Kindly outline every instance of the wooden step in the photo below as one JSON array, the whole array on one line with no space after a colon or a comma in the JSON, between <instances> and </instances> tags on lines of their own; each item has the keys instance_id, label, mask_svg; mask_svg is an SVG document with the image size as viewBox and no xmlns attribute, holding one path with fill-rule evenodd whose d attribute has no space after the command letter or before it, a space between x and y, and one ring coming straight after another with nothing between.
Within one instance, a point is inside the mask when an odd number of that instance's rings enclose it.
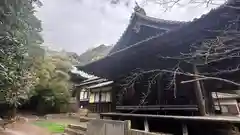
<instances>
[{"instance_id":1,"label":"wooden step","mask_svg":"<svg viewBox=\"0 0 240 135\"><path fill-rule=\"evenodd\" d=\"M87 132L87 127L82 125L69 124L67 127L68 128L76 130L80 130L85 132L86 130Z\"/></svg>"},{"instance_id":2,"label":"wooden step","mask_svg":"<svg viewBox=\"0 0 240 135\"><path fill-rule=\"evenodd\" d=\"M64 133L68 134L69 135L84 135L87 133L82 131L69 128L65 128Z\"/></svg>"}]
</instances>

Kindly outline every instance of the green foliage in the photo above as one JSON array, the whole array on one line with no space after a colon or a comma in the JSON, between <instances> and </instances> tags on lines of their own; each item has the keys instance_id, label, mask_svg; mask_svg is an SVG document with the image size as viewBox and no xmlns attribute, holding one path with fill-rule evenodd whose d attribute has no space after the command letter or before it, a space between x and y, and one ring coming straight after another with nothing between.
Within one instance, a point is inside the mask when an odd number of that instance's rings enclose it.
<instances>
[{"instance_id":1,"label":"green foliage","mask_svg":"<svg viewBox=\"0 0 240 135\"><path fill-rule=\"evenodd\" d=\"M72 65L71 64L67 57L65 57L57 55L53 55L49 56L46 56L42 59L36 60L35 66L36 74L36 75L38 79L38 83L35 88L31 92L32 96L37 97L38 101L37 109L40 113L44 113L49 111L53 111L58 112L62 111L61 109L65 108L65 112L66 110L67 112L68 102L70 98L70 94L69 89L71 88L71 84L69 81L70 77L69 77L68 73L70 70Z\"/></svg>"},{"instance_id":2,"label":"green foliage","mask_svg":"<svg viewBox=\"0 0 240 135\"><path fill-rule=\"evenodd\" d=\"M0 74L0 87L1 93L4 98L4 101L12 106L17 107L20 99L27 99L29 90L34 86L36 80L35 75L31 68L29 68L27 62L26 57L28 57L28 49L32 46L41 44L43 41L39 33L41 30L41 22L35 17L33 4L37 2L39 4L40 2L36 0L35 1L25 0L1 0L0 3L0 63L1 67Z\"/></svg>"},{"instance_id":3,"label":"green foliage","mask_svg":"<svg viewBox=\"0 0 240 135\"><path fill-rule=\"evenodd\" d=\"M37 121L32 124L36 125L40 127L47 128L50 132L55 133L64 133L64 130L66 126L64 125L51 122L43 121Z\"/></svg>"},{"instance_id":4,"label":"green foliage","mask_svg":"<svg viewBox=\"0 0 240 135\"><path fill-rule=\"evenodd\" d=\"M36 18L34 9L34 5L41 6L41 2L37 0L0 0L0 100L5 104L11 108L16 108L30 99L38 99L38 108L47 110L53 108L54 110L61 111L65 107L66 109L70 97L69 90L71 86L68 73L72 65L72 60L61 53L52 54L47 52L40 45L44 42L40 34L41 30L41 21Z\"/></svg>"}]
</instances>

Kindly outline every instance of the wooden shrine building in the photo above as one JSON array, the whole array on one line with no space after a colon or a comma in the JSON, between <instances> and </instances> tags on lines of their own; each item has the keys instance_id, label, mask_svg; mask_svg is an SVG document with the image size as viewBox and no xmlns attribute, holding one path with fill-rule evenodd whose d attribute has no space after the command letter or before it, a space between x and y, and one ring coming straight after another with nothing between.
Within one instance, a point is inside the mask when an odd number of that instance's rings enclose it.
<instances>
[{"instance_id":1,"label":"wooden shrine building","mask_svg":"<svg viewBox=\"0 0 240 135\"><path fill-rule=\"evenodd\" d=\"M112 87L113 81L105 81L107 82L98 83L100 84L93 85L89 87L88 88L90 94L89 99L89 103L88 108L91 112L98 113L105 112L109 112L113 111L114 104L112 104Z\"/></svg>"},{"instance_id":2,"label":"wooden shrine building","mask_svg":"<svg viewBox=\"0 0 240 135\"><path fill-rule=\"evenodd\" d=\"M162 117L166 118L166 115L174 116L171 121L177 116L198 116L215 115L214 101L211 92L221 92L226 93L238 90L240 85L224 81L229 79L233 82L240 82L240 73L238 69L232 73L226 72L229 66L233 68L238 66L239 62L239 49L237 33L240 28L240 22L238 18L239 14L239 3L234 0L229 0L228 2L204 15L199 18L189 22L170 21L148 17L143 9L136 7L135 11L132 15L128 26L119 40L107 56L97 61L90 63L88 65L77 67L85 72L114 81L114 91L116 99L116 114L109 114L108 116L112 115L113 119L123 119L123 117L132 120L132 126L138 129L143 129L156 131L162 126L162 130L167 130L168 128L163 128L170 121L166 121L160 126L156 124L156 120L152 119L149 125L145 124L147 118L158 118ZM203 62L209 58L203 59L201 56L207 53L198 49L205 49L207 45L210 49L209 56L217 59L218 61L210 61L208 64ZM221 48L223 43L228 49L235 45L236 49L216 52L210 48L216 46ZM232 53L227 59L217 54L225 54ZM197 134L202 134L201 130L194 129L196 128L191 126L192 132L199 131ZM226 69L220 74L218 73L219 69ZM223 82L215 78L223 78ZM141 121L145 125L138 126ZM206 78L211 72L211 77ZM190 63L195 60L198 63ZM219 39L224 41L218 43ZM174 129L174 124L170 124ZM211 56L216 54L218 57ZM142 119L135 118L140 116ZM188 54L192 54L189 58ZM200 75L198 73L205 73ZM198 119L197 117L191 119Z\"/></svg>"},{"instance_id":3,"label":"wooden shrine building","mask_svg":"<svg viewBox=\"0 0 240 135\"><path fill-rule=\"evenodd\" d=\"M98 113L109 112L113 110L112 97L112 87L113 81L108 81L107 79L103 79L98 77L92 77L88 79L83 81L76 85L75 86L75 91L73 92L73 96L76 97L77 100L79 105L79 108L86 109L93 113Z\"/></svg>"},{"instance_id":4,"label":"wooden shrine building","mask_svg":"<svg viewBox=\"0 0 240 135\"><path fill-rule=\"evenodd\" d=\"M138 69L146 71L160 69L171 69L177 65L179 61L166 59L161 59L161 57L173 57L181 55L183 53L187 53L192 49L190 45L198 43L206 39L215 38L221 34L219 31L224 30L229 24L230 20L236 19L237 11L233 8L229 8L227 5L237 4L233 2L229 2L209 12L208 14L202 16L202 17L191 22L184 22L168 21L149 17L145 15L145 12L134 12L127 28L117 43L106 57L82 67L77 67L86 72L118 82ZM199 110L202 106L196 95L205 93L210 98L210 92L194 92L196 86L194 83L180 84L181 80L191 80L192 77L180 75L176 78L177 92L172 89L166 90L168 82L168 74L163 74L159 79L159 81L153 85L151 89L156 89L151 91L147 103L148 104L140 105L140 95L147 89L144 84L144 83L148 82L150 74L146 75L129 90L125 90L128 92L124 97L120 104L116 109L125 111L142 110L146 107L146 109L156 112L158 109L166 111L170 110L174 112L174 110L189 110L192 112L199 112ZM205 89L214 91L237 90L239 89L236 87L229 87L222 84L218 86L220 82L208 81L212 84L213 82L217 85L210 85L206 80ZM185 63L179 66L184 70L193 73L193 65ZM118 92L124 90L124 88L119 87ZM212 68L206 69L203 68L202 70L210 71ZM235 64L238 59L230 61ZM214 64L210 66L222 66L219 64ZM128 100L128 94L130 98Z\"/></svg>"}]
</instances>

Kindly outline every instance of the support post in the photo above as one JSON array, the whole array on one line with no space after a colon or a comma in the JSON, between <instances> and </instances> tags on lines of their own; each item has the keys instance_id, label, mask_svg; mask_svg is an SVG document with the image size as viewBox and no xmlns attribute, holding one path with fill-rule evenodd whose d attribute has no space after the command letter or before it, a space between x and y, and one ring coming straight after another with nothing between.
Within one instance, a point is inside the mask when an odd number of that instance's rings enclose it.
<instances>
[{"instance_id":1,"label":"support post","mask_svg":"<svg viewBox=\"0 0 240 135\"><path fill-rule=\"evenodd\" d=\"M200 82L201 88L201 89L203 92L205 104L206 113L210 115L214 114L214 104L212 96L211 91L210 92L206 90L204 86L204 82L202 81Z\"/></svg>"},{"instance_id":2,"label":"support post","mask_svg":"<svg viewBox=\"0 0 240 135\"><path fill-rule=\"evenodd\" d=\"M205 114L206 116L206 110L204 101L203 96L203 94L201 88L200 81L196 81L194 82L195 88L196 97L200 113L200 115L204 116ZM198 71L196 65L194 65L193 70L194 70L194 74L198 74ZM196 79L199 77L193 77Z\"/></svg>"},{"instance_id":3,"label":"support post","mask_svg":"<svg viewBox=\"0 0 240 135\"><path fill-rule=\"evenodd\" d=\"M159 106L160 104L161 106L161 93L162 89L161 80L160 82L161 77L158 77L157 80L157 91L158 89L157 93L158 97L157 95L158 98L157 98Z\"/></svg>"},{"instance_id":4,"label":"support post","mask_svg":"<svg viewBox=\"0 0 240 135\"><path fill-rule=\"evenodd\" d=\"M187 126L185 123L182 123L182 135L188 135L188 131Z\"/></svg>"},{"instance_id":5,"label":"support post","mask_svg":"<svg viewBox=\"0 0 240 135\"><path fill-rule=\"evenodd\" d=\"M81 90L80 90L76 88L75 87L76 94L77 95L75 95L78 107L82 106L81 105L80 102L80 98Z\"/></svg>"},{"instance_id":6,"label":"support post","mask_svg":"<svg viewBox=\"0 0 240 135\"><path fill-rule=\"evenodd\" d=\"M111 91L111 108L110 112L115 112L116 110L116 104L117 106L116 101L117 101L116 98L117 97L116 92L119 88L116 84L113 84Z\"/></svg>"},{"instance_id":7,"label":"support post","mask_svg":"<svg viewBox=\"0 0 240 135\"><path fill-rule=\"evenodd\" d=\"M104 117L100 112L100 119L104 119Z\"/></svg>"},{"instance_id":8,"label":"support post","mask_svg":"<svg viewBox=\"0 0 240 135\"><path fill-rule=\"evenodd\" d=\"M97 112L100 113L102 112L101 108L102 110L101 106L102 92L100 89L99 94L99 101L97 103Z\"/></svg>"},{"instance_id":9,"label":"support post","mask_svg":"<svg viewBox=\"0 0 240 135\"><path fill-rule=\"evenodd\" d=\"M149 132L149 127L148 123L147 118L145 118L144 123L144 128L145 132Z\"/></svg>"},{"instance_id":10,"label":"support post","mask_svg":"<svg viewBox=\"0 0 240 135\"><path fill-rule=\"evenodd\" d=\"M131 128L131 121L129 120L125 120L124 123L125 123L124 126L124 135L128 135Z\"/></svg>"},{"instance_id":11,"label":"support post","mask_svg":"<svg viewBox=\"0 0 240 135\"><path fill-rule=\"evenodd\" d=\"M214 102L212 97L212 93L210 92L206 92L207 96L206 94L207 101L208 100L207 104L208 108L208 112L210 115L214 115L215 113L214 109L215 111L214 106Z\"/></svg>"}]
</instances>

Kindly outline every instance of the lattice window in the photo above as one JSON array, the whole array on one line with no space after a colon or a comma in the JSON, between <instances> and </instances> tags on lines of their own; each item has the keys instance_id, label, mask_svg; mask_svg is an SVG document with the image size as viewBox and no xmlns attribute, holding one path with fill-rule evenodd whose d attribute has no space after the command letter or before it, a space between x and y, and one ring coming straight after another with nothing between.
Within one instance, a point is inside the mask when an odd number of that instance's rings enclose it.
<instances>
[{"instance_id":1,"label":"lattice window","mask_svg":"<svg viewBox=\"0 0 240 135\"><path fill-rule=\"evenodd\" d=\"M84 91L81 91L80 94L80 100L84 98Z\"/></svg>"},{"instance_id":2,"label":"lattice window","mask_svg":"<svg viewBox=\"0 0 240 135\"><path fill-rule=\"evenodd\" d=\"M91 93L90 96L89 103L94 103L94 101L95 93Z\"/></svg>"},{"instance_id":3,"label":"lattice window","mask_svg":"<svg viewBox=\"0 0 240 135\"><path fill-rule=\"evenodd\" d=\"M89 92L85 91L83 97L85 99L89 98L88 97L88 93Z\"/></svg>"},{"instance_id":4,"label":"lattice window","mask_svg":"<svg viewBox=\"0 0 240 135\"><path fill-rule=\"evenodd\" d=\"M221 106L221 109L222 113L228 113L228 110L227 106Z\"/></svg>"},{"instance_id":5,"label":"lattice window","mask_svg":"<svg viewBox=\"0 0 240 135\"><path fill-rule=\"evenodd\" d=\"M106 102L111 102L111 92L107 92L106 95Z\"/></svg>"},{"instance_id":6,"label":"lattice window","mask_svg":"<svg viewBox=\"0 0 240 135\"><path fill-rule=\"evenodd\" d=\"M88 97L88 91L84 90L83 89L80 93L80 100L87 99Z\"/></svg>"},{"instance_id":7,"label":"lattice window","mask_svg":"<svg viewBox=\"0 0 240 135\"><path fill-rule=\"evenodd\" d=\"M99 101L100 97L99 99L100 95L99 92L95 92L94 101L95 103L99 102Z\"/></svg>"},{"instance_id":8,"label":"lattice window","mask_svg":"<svg viewBox=\"0 0 240 135\"><path fill-rule=\"evenodd\" d=\"M106 102L106 92L102 92L101 95L101 102Z\"/></svg>"}]
</instances>

